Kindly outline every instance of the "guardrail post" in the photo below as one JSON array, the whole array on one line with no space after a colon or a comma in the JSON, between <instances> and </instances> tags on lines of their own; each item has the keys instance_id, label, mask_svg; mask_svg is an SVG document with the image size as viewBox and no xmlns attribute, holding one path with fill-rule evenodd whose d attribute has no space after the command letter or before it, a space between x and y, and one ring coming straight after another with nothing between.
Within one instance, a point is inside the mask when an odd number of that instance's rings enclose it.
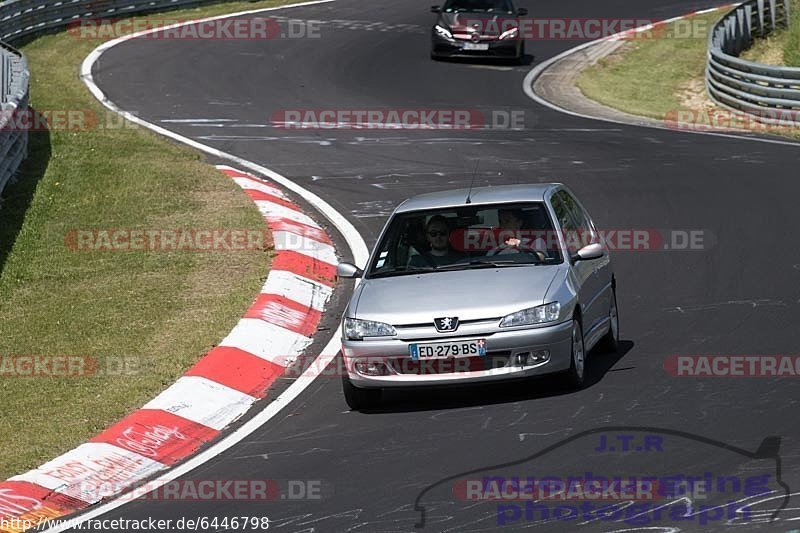
<instances>
[{"instance_id":1,"label":"guardrail post","mask_svg":"<svg viewBox=\"0 0 800 533\"><path fill-rule=\"evenodd\" d=\"M759 35L763 37L765 33L765 7L764 0L757 0L757 4L759 20Z\"/></svg>"},{"instance_id":2,"label":"guardrail post","mask_svg":"<svg viewBox=\"0 0 800 533\"><path fill-rule=\"evenodd\" d=\"M6 66L7 58L6 54L0 52L0 94L0 103L5 104L7 101L8 92L7 87L6 73L7 71Z\"/></svg>"},{"instance_id":3,"label":"guardrail post","mask_svg":"<svg viewBox=\"0 0 800 533\"><path fill-rule=\"evenodd\" d=\"M776 30L777 28L776 4L776 0L769 0L770 8L771 26L771 30Z\"/></svg>"},{"instance_id":4,"label":"guardrail post","mask_svg":"<svg viewBox=\"0 0 800 533\"><path fill-rule=\"evenodd\" d=\"M752 6L748 4L744 6L745 8L745 19L747 38L748 48L752 42L753 32L753 19Z\"/></svg>"},{"instance_id":5,"label":"guardrail post","mask_svg":"<svg viewBox=\"0 0 800 533\"><path fill-rule=\"evenodd\" d=\"M738 49L743 50L749 47L749 35L747 35L745 31L744 16L744 12L741 8L735 13L737 14L738 30Z\"/></svg>"}]
</instances>

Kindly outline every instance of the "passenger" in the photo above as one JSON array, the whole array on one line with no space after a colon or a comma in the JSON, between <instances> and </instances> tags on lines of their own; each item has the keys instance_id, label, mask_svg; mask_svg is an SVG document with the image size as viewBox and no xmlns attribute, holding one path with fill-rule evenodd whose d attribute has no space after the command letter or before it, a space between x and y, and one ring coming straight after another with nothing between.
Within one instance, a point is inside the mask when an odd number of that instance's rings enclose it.
<instances>
[{"instance_id":1,"label":"passenger","mask_svg":"<svg viewBox=\"0 0 800 533\"><path fill-rule=\"evenodd\" d=\"M448 221L444 216L436 215L430 219L426 225L425 238L430 247L430 251L421 254L413 257L409 262L409 266L423 267L426 266L441 266L455 263L464 259L463 255L453 249L450 243L450 233Z\"/></svg>"}]
</instances>

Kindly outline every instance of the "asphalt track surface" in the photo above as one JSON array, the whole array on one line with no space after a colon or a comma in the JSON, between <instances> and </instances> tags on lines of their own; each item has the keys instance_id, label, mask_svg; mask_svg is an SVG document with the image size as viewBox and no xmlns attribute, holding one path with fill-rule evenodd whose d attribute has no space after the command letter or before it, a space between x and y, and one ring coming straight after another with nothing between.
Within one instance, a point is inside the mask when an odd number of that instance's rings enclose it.
<instances>
[{"instance_id":1,"label":"asphalt track surface","mask_svg":"<svg viewBox=\"0 0 800 533\"><path fill-rule=\"evenodd\" d=\"M704 229L707 247L702 251L615 252L623 346L619 354L590 357L589 386L578 392L562 391L546 380L452 390L391 393L381 408L369 413L348 412L338 379L320 378L278 416L223 455L192 472L185 479L321 480L323 498L298 501L136 501L102 517L135 519L249 515L269 516L276 531L413 531L417 524L430 531L542 530L547 531L723 531L789 531L800 518L800 437L797 378L723 379L674 378L663 369L664 358L674 354L797 354L800 337L800 250L796 243L799 147L615 125L564 115L535 104L522 91L522 80L532 66L578 43L562 41L529 42L530 65L516 66L474 62L434 62L429 59L429 27L434 21L427 4L414 1L340 1L270 13L301 19L382 22L370 29L330 21L321 25L320 38L229 41L135 39L111 49L94 66L95 81L113 102L149 121L277 171L324 198L354 224L370 247L394 205L413 194L465 186L478 159L476 186L543 181L563 181L577 193L602 228ZM495 501L462 501L452 487L461 479L498 475L571 477L590 471L595 475L692 475L737 476L768 475L773 498L738 496L751 513L746 519L685 517L662 515L637 525L617 519L543 521L503 508ZM380 109L474 109L524 112L524 129L452 131L286 130L270 127L272 113L284 109ZM536 17L666 18L710 6L705 1L522 1ZM637 435L631 450L595 451L603 434L613 443L620 434ZM663 451L641 445L647 436L663 438ZM713 493L696 506L730 499ZM475 287L476 297L492 287Z\"/></svg>"}]
</instances>

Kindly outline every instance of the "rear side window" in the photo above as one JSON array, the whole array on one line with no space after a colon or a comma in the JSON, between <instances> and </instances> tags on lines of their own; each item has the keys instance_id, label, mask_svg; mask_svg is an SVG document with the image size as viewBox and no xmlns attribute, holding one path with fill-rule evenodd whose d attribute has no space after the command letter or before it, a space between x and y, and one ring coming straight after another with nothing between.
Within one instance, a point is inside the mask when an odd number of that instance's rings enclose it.
<instances>
[{"instance_id":1,"label":"rear side window","mask_svg":"<svg viewBox=\"0 0 800 533\"><path fill-rule=\"evenodd\" d=\"M562 190L558 193L566 205L575 222L577 230L580 232L581 239L584 244L588 244L596 242L596 236L594 228L588 215L576 200L566 191Z\"/></svg>"},{"instance_id":2,"label":"rear side window","mask_svg":"<svg viewBox=\"0 0 800 533\"><path fill-rule=\"evenodd\" d=\"M599 241L598 237L590 220L585 212L571 195L564 190L561 190L554 194L551 200L557 218L565 239L567 247L570 253L575 253L582 247Z\"/></svg>"}]
</instances>

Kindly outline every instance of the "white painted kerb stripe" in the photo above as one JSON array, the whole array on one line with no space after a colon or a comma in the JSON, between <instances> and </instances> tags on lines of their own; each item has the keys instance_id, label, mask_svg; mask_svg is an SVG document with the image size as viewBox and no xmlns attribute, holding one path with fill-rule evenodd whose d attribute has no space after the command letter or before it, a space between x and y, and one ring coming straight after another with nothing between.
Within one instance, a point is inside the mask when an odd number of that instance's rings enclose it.
<instances>
[{"instance_id":1,"label":"white painted kerb stripe","mask_svg":"<svg viewBox=\"0 0 800 533\"><path fill-rule=\"evenodd\" d=\"M293 362L302 351L313 342L310 338L276 325L257 318L245 318L240 320L230 333L219 345L237 348L256 356L282 366L287 366Z\"/></svg>"},{"instance_id":2,"label":"white painted kerb stripe","mask_svg":"<svg viewBox=\"0 0 800 533\"><path fill-rule=\"evenodd\" d=\"M102 492L112 486L120 487L144 479L165 468L166 465L132 452L107 443L86 443L36 469L21 475L13 477L9 481L26 481L89 503L95 503L108 495Z\"/></svg>"},{"instance_id":3,"label":"white painted kerb stripe","mask_svg":"<svg viewBox=\"0 0 800 533\"><path fill-rule=\"evenodd\" d=\"M262 181L247 177L234 177L232 178L242 189L249 190L256 190L288 201L288 199L284 193L279 189L268 185Z\"/></svg>"},{"instance_id":4,"label":"white painted kerb stripe","mask_svg":"<svg viewBox=\"0 0 800 533\"><path fill-rule=\"evenodd\" d=\"M256 399L246 394L206 378L198 376L182 376L172 385L144 406L143 409L160 409L217 430L221 430L230 423L243 415Z\"/></svg>"},{"instance_id":5,"label":"white painted kerb stripe","mask_svg":"<svg viewBox=\"0 0 800 533\"><path fill-rule=\"evenodd\" d=\"M323 311L325 302L330 298L333 290L329 287L289 271L272 269L261 291L262 294L275 294L289 299L319 311Z\"/></svg>"},{"instance_id":6,"label":"white painted kerb stripe","mask_svg":"<svg viewBox=\"0 0 800 533\"><path fill-rule=\"evenodd\" d=\"M262 215L279 219L287 219L317 228L320 227L309 216L299 211L271 202L263 200L256 200L255 203Z\"/></svg>"},{"instance_id":7,"label":"white painted kerb stripe","mask_svg":"<svg viewBox=\"0 0 800 533\"><path fill-rule=\"evenodd\" d=\"M338 262L333 246L298 234L293 232L281 231L273 231L273 239L276 251L286 250L298 252L311 258L336 266Z\"/></svg>"}]
</instances>

